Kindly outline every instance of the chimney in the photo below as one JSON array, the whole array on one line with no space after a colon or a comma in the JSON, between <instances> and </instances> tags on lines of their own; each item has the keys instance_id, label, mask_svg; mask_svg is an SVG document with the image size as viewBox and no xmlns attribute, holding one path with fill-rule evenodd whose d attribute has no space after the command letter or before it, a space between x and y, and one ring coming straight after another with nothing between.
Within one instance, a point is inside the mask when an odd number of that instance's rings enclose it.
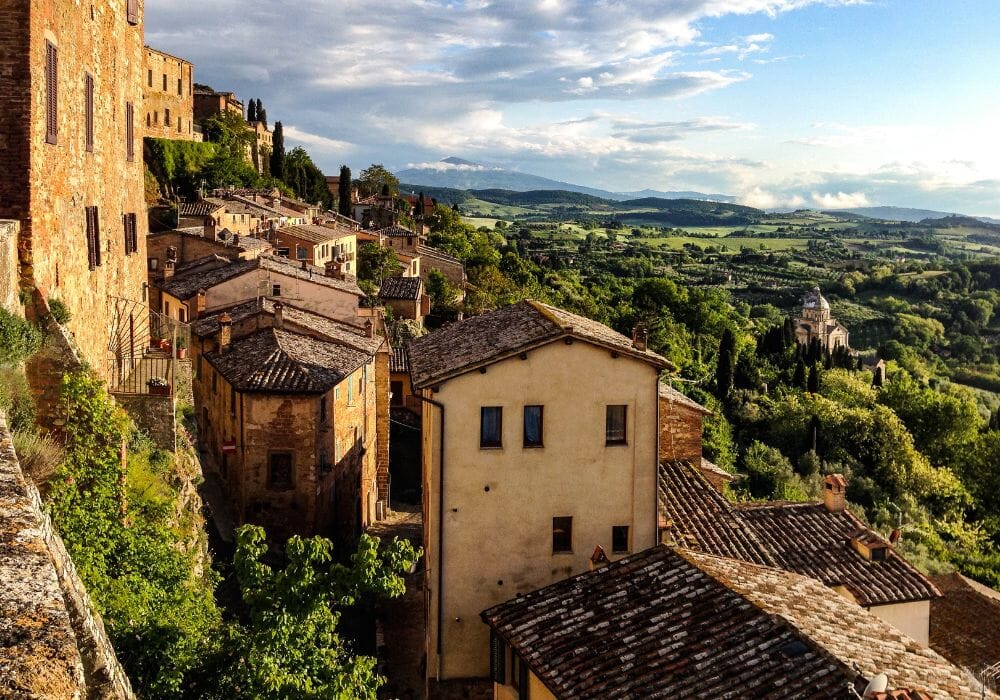
<instances>
[{"instance_id":1,"label":"chimney","mask_svg":"<svg viewBox=\"0 0 1000 700\"><path fill-rule=\"evenodd\" d=\"M274 303L273 322L273 327L280 330L283 329L283 304L279 301Z\"/></svg>"},{"instance_id":2,"label":"chimney","mask_svg":"<svg viewBox=\"0 0 1000 700\"><path fill-rule=\"evenodd\" d=\"M338 258L325 264L325 276L336 279L344 280L345 276L342 264Z\"/></svg>"},{"instance_id":3,"label":"chimney","mask_svg":"<svg viewBox=\"0 0 1000 700\"><path fill-rule=\"evenodd\" d=\"M201 318L205 311L206 305L206 295L207 293L205 289L199 289L196 296L195 305L195 313L194 315L195 319Z\"/></svg>"},{"instance_id":4,"label":"chimney","mask_svg":"<svg viewBox=\"0 0 1000 700\"><path fill-rule=\"evenodd\" d=\"M368 338L374 338L375 333L374 332L374 324L370 318L366 320L364 328L365 328L365 333Z\"/></svg>"},{"instance_id":5,"label":"chimney","mask_svg":"<svg viewBox=\"0 0 1000 700\"><path fill-rule=\"evenodd\" d=\"M172 278L174 274L176 265L175 261L170 259L166 259L164 263L163 272L163 279L166 280Z\"/></svg>"},{"instance_id":6,"label":"chimney","mask_svg":"<svg viewBox=\"0 0 1000 700\"><path fill-rule=\"evenodd\" d=\"M833 512L843 512L846 507L846 480L842 474L833 474L824 477L824 504L828 511Z\"/></svg>"},{"instance_id":7,"label":"chimney","mask_svg":"<svg viewBox=\"0 0 1000 700\"><path fill-rule=\"evenodd\" d=\"M219 319L219 327L217 343L217 350L220 354L224 354L228 349L231 342L232 330L232 317L227 313L223 313Z\"/></svg>"},{"instance_id":8,"label":"chimney","mask_svg":"<svg viewBox=\"0 0 1000 700\"><path fill-rule=\"evenodd\" d=\"M646 351L648 342L648 332L643 323L637 323L633 330L633 347L640 351Z\"/></svg>"},{"instance_id":9,"label":"chimney","mask_svg":"<svg viewBox=\"0 0 1000 700\"><path fill-rule=\"evenodd\" d=\"M607 566L610 562L610 560L606 554L604 548L597 544L590 558L590 571Z\"/></svg>"},{"instance_id":10,"label":"chimney","mask_svg":"<svg viewBox=\"0 0 1000 700\"><path fill-rule=\"evenodd\" d=\"M238 246L239 244L239 235L237 234L233 234L232 239L232 245L234 246Z\"/></svg>"}]
</instances>

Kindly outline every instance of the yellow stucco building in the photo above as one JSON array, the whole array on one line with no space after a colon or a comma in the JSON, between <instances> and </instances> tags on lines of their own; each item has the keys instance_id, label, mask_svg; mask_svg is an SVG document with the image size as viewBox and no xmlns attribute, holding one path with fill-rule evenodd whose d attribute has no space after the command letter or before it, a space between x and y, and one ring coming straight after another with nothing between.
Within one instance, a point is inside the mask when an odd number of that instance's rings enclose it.
<instances>
[{"instance_id":1,"label":"yellow stucco building","mask_svg":"<svg viewBox=\"0 0 1000 700\"><path fill-rule=\"evenodd\" d=\"M488 677L489 631L478 621L481 610L588 569L597 546L613 559L654 546L657 536L658 376L669 362L646 349L644 337L630 339L598 323L534 301L528 301L465 320L409 343L411 379L423 402L424 545L426 554L427 672L431 685L454 679Z\"/></svg>"}]
</instances>

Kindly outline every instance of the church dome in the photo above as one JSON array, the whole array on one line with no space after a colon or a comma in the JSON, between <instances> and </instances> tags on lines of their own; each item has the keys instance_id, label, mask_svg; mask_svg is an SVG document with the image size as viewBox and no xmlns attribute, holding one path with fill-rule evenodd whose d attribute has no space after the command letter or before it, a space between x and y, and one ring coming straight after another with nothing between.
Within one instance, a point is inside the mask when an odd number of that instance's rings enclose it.
<instances>
[{"instance_id":1,"label":"church dome","mask_svg":"<svg viewBox=\"0 0 1000 700\"><path fill-rule=\"evenodd\" d=\"M803 309L815 309L817 308L827 310L831 309L828 301L821 293L819 286L815 286L812 290L803 297Z\"/></svg>"}]
</instances>

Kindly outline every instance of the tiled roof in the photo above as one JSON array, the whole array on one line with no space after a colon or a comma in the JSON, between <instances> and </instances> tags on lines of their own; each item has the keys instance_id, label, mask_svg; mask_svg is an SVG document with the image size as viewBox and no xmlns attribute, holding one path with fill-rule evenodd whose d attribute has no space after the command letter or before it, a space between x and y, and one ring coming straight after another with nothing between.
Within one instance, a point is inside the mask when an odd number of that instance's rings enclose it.
<instances>
[{"instance_id":1,"label":"tiled roof","mask_svg":"<svg viewBox=\"0 0 1000 700\"><path fill-rule=\"evenodd\" d=\"M379 298L386 300L419 300L422 290L422 279L418 277L390 277L383 280L378 293Z\"/></svg>"},{"instance_id":2,"label":"tiled roof","mask_svg":"<svg viewBox=\"0 0 1000 700\"><path fill-rule=\"evenodd\" d=\"M371 355L348 346L274 328L267 328L232 341L226 353L210 352L205 357L231 385L241 392L306 393L324 393L366 362Z\"/></svg>"},{"instance_id":3,"label":"tiled roof","mask_svg":"<svg viewBox=\"0 0 1000 700\"><path fill-rule=\"evenodd\" d=\"M731 480L736 476L733 474L723 469L706 458L702 456L700 463L700 468L702 472L709 472L717 476L727 480Z\"/></svg>"},{"instance_id":4,"label":"tiled roof","mask_svg":"<svg viewBox=\"0 0 1000 700\"><path fill-rule=\"evenodd\" d=\"M418 234L411 230L398 225L393 225L388 227L377 230L375 233L386 237L416 237Z\"/></svg>"},{"instance_id":5,"label":"tiled roof","mask_svg":"<svg viewBox=\"0 0 1000 700\"><path fill-rule=\"evenodd\" d=\"M634 348L630 339L597 322L533 300L528 300L452 324L428 335L412 340L409 347L412 378L416 387L422 388L507 357L529 348L543 345L560 338L570 337L600 345L620 353L641 359L660 368L670 367L669 361L655 353Z\"/></svg>"},{"instance_id":6,"label":"tiled roof","mask_svg":"<svg viewBox=\"0 0 1000 700\"><path fill-rule=\"evenodd\" d=\"M392 348L392 354L390 358L390 373L409 373L409 360L404 346Z\"/></svg>"},{"instance_id":7,"label":"tiled roof","mask_svg":"<svg viewBox=\"0 0 1000 700\"><path fill-rule=\"evenodd\" d=\"M224 207L222 202L205 199L195 202L183 202L179 204L179 210L180 216L186 217L193 216L208 216Z\"/></svg>"},{"instance_id":8,"label":"tiled roof","mask_svg":"<svg viewBox=\"0 0 1000 700\"><path fill-rule=\"evenodd\" d=\"M764 545L735 511L729 501L686 461L663 462L659 467L658 498L661 520L664 530L676 545L709 553L767 565L775 564Z\"/></svg>"},{"instance_id":9,"label":"tiled roof","mask_svg":"<svg viewBox=\"0 0 1000 700\"><path fill-rule=\"evenodd\" d=\"M429 246L420 244L416 246L416 253L421 256L435 260L439 260L444 262L448 262L457 265L462 265L461 261L457 258L436 248Z\"/></svg>"},{"instance_id":10,"label":"tiled roof","mask_svg":"<svg viewBox=\"0 0 1000 700\"><path fill-rule=\"evenodd\" d=\"M707 415L713 414L711 410L703 406L666 383L660 381L659 388L659 397L666 399L670 402L693 409Z\"/></svg>"},{"instance_id":11,"label":"tiled roof","mask_svg":"<svg viewBox=\"0 0 1000 700\"><path fill-rule=\"evenodd\" d=\"M219 268L203 272L197 270L183 274L176 274L164 282L163 290L182 300L190 299L200 289L206 289L253 270L264 270L325 286L335 288L362 297L363 293L353 280L342 280L327 276L324 269L316 266L308 265L303 269L302 265L279 257L263 255L251 260L237 260Z\"/></svg>"},{"instance_id":12,"label":"tiled roof","mask_svg":"<svg viewBox=\"0 0 1000 700\"><path fill-rule=\"evenodd\" d=\"M293 332L310 335L333 342L341 343L370 355L378 351L385 341L384 337L380 336L369 338L363 328L347 324L283 302L282 312L287 331L293 329L288 326L294 326ZM247 301L236 305L218 309L194 321L191 325L191 332L195 335L203 338L216 334L219 329L218 319L224 313L228 313L234 324L258 315L273 317L276 301L269 298L261 298Z\"/></svg>"},{"instance_id":13,"label":"tiled roof","mask_svg":"<svg viewBox=\"0 0 1000 700\"><path fill-rule=\"evenodd\" d=\"M1000 663L1000 593L968 579L956 573L931 577L944 596L931 601L930 622L930 647L954 663L976 673L989 666Z\"/></svg>"},{"instance_id":14,"label":"tiled roof","mask_svg":"<svg viewBox=\"0 0 1000 700\"><path fill-rule=\"evenodd\" d=\"M325 226L309 224L281 227L277 232L277 236L285 235L290 236L318 244L329 242L346 235L353 235L353 232L344 232Z\"/></svg>"},{"instance_id":15,"label":"tiled roof","mask_svg":"<svg viewBox=\"0 0 1000 700\"><path fill-rule=\"evenodd\" d=\"M976 698L958 670L861 608L806 577L733 560L659 546L554 584L483 611L482 617L557 698L716 697L765 698L844 697L848 683L860 689L878 672L887 673L895 686L911 684L927 689L937 697ZM864 677L859 678L852 664L858 664Z\"/></svg>"},{"instance_id":16,"label":"tiled roof","mask_svg":"<svg viewBox=\"0 0 1000 700\"><path fill-rule=\"evenodd\" d=\"M844 586L864 606L933 599L940 594L930 581L890 548L885 561L868 561L851 547L850 538L859 532L871 533L867 527L848 511L831 512L821 503L760 503L732 504L709 484L706 478L686 462L661 463L659 474L659 504L676 544L709 553L777 567L812 577L829 586Z\"/></svg>"},{"instance_id":17,"label":"tiled roof","mask_svg":"<svg viewBox=\"0 0 1000 700\"><path fill-rule=\"evenodd\" d=\"M868 561L851 547L850 539L859 532L870 533L868 527L848 511L831 512L821 503L793 503L771 504L746 503L736 506L742 518L756 533L759 540L764 543L776 566L812 577L829 586L844 586L854 597L860 605L867 606L937 598L941 594L932 583L890 547L885 561Z\"/></svg>"}]
</instances>

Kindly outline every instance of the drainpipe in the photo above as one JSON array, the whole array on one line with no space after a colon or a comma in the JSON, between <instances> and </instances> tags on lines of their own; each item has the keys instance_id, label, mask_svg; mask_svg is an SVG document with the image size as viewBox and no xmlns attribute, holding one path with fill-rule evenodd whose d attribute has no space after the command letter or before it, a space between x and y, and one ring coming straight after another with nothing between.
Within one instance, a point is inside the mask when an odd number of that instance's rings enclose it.
<instances>
[{"instance_id":1,"label":"drainpipe","mask_svg":"<svg viewBox=\"0 0 1000 700\"><path fill-rule=\"evenodd\" d=\"M442 638L443 618L443 598L442 585L444 529L443 519L444 515L445 439L445 406L440 402L426 397L421 394L416 394L419 399L440 409L441 415L441 435L440 439L438 515L438 529L437 594L437 629L436 642L437 664L437 679L441 679L443 642Z\"/></svg>"}]
</instances>

